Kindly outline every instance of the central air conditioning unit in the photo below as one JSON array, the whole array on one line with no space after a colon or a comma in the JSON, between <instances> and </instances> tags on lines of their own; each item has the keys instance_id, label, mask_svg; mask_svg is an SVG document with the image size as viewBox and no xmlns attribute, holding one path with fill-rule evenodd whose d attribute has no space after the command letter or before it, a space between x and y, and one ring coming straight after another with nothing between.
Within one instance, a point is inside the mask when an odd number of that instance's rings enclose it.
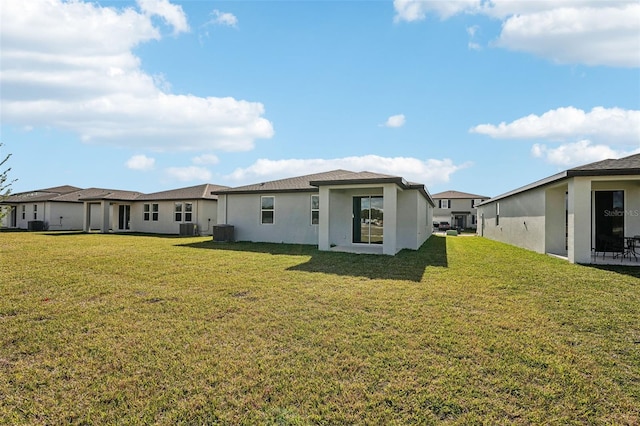
<instances>
[{"instance_id":1,"label":"central air conditioning unit","mask_svg":"<svg viewBox=\"0 0 640 426\"><path fill-rule=\"evenodd\" d=\"M213 242L234 242L234 225L222 224L220 225L215 225L213 228Z\"/></svg>"},{"instance_id":2,"label":"central air conditioning unit","mask_svg":"<svg viewBox=\"0 0 640 426\"><path fill-rule=\"evenodd\" d=\"M179 235L182 236L194 236L198 235L197 232L197 225L193 223L181 223L180 226Z\"/></svg>"}]
</instances>

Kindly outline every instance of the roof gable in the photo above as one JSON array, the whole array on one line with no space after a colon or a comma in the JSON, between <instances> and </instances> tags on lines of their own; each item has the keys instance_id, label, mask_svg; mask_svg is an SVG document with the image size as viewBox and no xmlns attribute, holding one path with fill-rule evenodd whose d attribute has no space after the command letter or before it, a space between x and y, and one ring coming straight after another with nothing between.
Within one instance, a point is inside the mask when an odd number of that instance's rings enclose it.
<instances>
[{"instance_id":1,"label":"roof gable","mask_svg":"<svg viewBox=\"0 0 640 426\"><path fill-rule=\"evenodd\" d=\"M448 190L432 195L433 199L487 199L491 197L483 195L474 194L468 193L452 190Z\"/></svg>"},{"instance_id":2,"label":"roof gable","mask_svg":"<svg viewBox=\"0 0 640 426\"><path fill-rule=\"evenodd\" d=\"M180 200L193 199L210 199L214 200L218 198L216 194L219 191L228 189L228 187L219 185L207 184L193 186L158 192L149 194L145 194L138 197L137 200L142 201Z\"/></svg>"}]
</instances>

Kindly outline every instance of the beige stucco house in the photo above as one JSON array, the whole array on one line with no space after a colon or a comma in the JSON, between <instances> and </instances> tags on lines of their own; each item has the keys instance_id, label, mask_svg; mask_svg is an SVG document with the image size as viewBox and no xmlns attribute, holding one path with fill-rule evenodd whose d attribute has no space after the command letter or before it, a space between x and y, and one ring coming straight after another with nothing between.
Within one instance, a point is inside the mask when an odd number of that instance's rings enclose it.
<instances>
[{"instance_id":1,"label":"beige stucco house","mask_svg":"<svg viewBox=\"0 0 640 426\"><path fill-rule=\"evenodd\" d=\"M484 237L508 243L542 253L548 253L566 257L570 262L587 264L596 261L598 253L605 255L610 251L622 258L624 238L640 235L640 153L619 159L609 159L573 168L493 198L478 205L479 225L478 234Z\"/></svg>"},{"instance_id":2,"label":"beige stucco house","mask_svg":"<svg viewBox=\"0 0 640 426\"><path fill-rule=\"evenodd\" d=\"M147 194L128 191L110 190L99 191L93 194L85 196L80 199L84 205L84 231L92 230L91 224L97 223L95 217L97 211L99 225L98 230L102 232L114 231L119 232L137 232L171 234L210 234L213 226L217 221L217 196L214 192L227 187L209 184L203 184L195 186Z\"/></svg>"},{"instance_id":3,"label":"beige stucco house","mask_svg":"<svg viewBox=\"0 0 640 426\"><path fill-rule=\"evenodd\" d=\"M394 255L403 248L417 250L431 234L434 202L424 185L408 182L401 177L368 172L354 172L343 170L335 170L327 172L261 183L217 191L218 199L218 224L233 225L236 240L244 241L307 244L318 245L320 250L334 250Z\"/></svg>"},{"instance_id":4,"label":"beige stucco house","mask_svg":"<svg viewBox=\"0 0 640 426\"><path fill-rule=\"evenodd\" d=\"M107 232L135 232L169 234L211 234L212 228L217 223L217 195L212 193L227 187L211 184L204 184L195 186L147 194L134 191L97 188L83 189L70 186L63 186L33 191L12 195L0 203L8 212L2 223L3 227L18 229L45 229L53 231L64 231L77 230ZM39 223L40 227L33 227L34 222Z\"/></svg>"},{"instance_id":5,"label":"beige stucco house","mask_svg":"<svg viewBox=\"0 0 640 426\"><path fill-rule=\"evenodd\" d=\"M77 187L66 185L12 194L0 202L0 206L6 213L1 222L2 227L14 229L29 229L40 230L45 228L52 230L75 230L82 229L83 218L82 213L82 203L68 194L77 194L84 190Z\"/></svg>"},{"instance_id":6,"label":"beige stucco house","mask_svg":"<svg viewBox=\"0 0 640 426\"><path fill-rule=\"evenodd\" d=\"M476 205L490 198L486 196L450 190L431 195L435 203L434 216L433 220L438 223L447 221L452 228L473 229L477 229L477 210Z\"/></svg>"}]
</instances>

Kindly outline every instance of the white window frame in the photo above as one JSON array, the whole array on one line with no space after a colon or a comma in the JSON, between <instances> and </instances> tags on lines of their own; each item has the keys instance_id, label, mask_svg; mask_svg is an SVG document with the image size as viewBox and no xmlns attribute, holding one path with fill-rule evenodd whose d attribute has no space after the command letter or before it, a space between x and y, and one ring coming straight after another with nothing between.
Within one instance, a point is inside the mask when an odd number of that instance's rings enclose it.
<instances>
[{"instance_id":1,"label":"white window frame","mask_svg":"<svg viewBox=\"0 0 640 426\"><path fill-rule=\"evenodd\" d=\"M311 225L319 225L320 205L320 203L319 194L313 194L310 199L311 205ZM317 207L314 207L314 198L318 201L315 203ZM315 212L317 217L316 217L314 223L314 214Z\"/></svg>"},{"instance_id":2,"label":"white window frame","mask_svg":"<svg viewBox=\"0 0 640 426\"><path fill-rule=\"evenodd\" d=\"M443 209L450 209L451 207L451 200L447 199L446 200L442 199L443 200L439 200L440 208Z\"/></svg>"},{"instance_id":3,"label":"white window frame","mask_svg":"<svg viewBox=\"0 0 640 426\"><path fill-rule=\"evenodd\" d=\"M157 203L152 203L151 208L151 220L154 221L158 221L159 219L159 204Z\"/></svg>"},{"instance_id":4,"label":"white window frame","mask_svg":"<svg viewBox=\"0 0 640 426\"><path fill-rule=\"evenodd\" d=\"M39 205L35 204L33 206L33 219L36 220L37 220L38 206Z\"/></svg>"},{"instance_id":5,"label":"white window frame","mask_svg":"<svg viewBox=\"0 0 640 426\"><path fill-rule=\"evenodd\" d=\"M26 206L23 204L21 207L21 212L22 220L25 220L26 218Z\"/></svg>"},{"instance_id":6,"label":"white window frame","mask_svg":"<svg viewBox=\"0 0 640 426\"><path fill-rule=\"evenodd\" d=\"M174 205L174 222L182 222L183 216L183 203L181 202L175 202Z\"/></svg>"},{"instance_id":7,"label":"white window frame","mask_svg":"<svg viewBox=\"0 0 640 426\"><path fill-rule=\"evenodd\" d=\"M271 225L275 224L275 196L271 195L267 196L260 196L260 224L265 225ZM269 198L272 198L271 208L264 208L264 200ZM271 222L265 222L265 212L271 212Z\"/></svg>"},{"instance_id":8,"label":"white window frame","mask_svg":"<svg viewBox=\"0 0 640 426\"><path fill-rule=\"evenodd\" d=\"M191 202L185 202L184 205L184 222L188 223L193 222L193 203Z\"/></svg>"},{"instance_id":9,"label":"white window frame","mask_svg":"<svg viewBox=\"0 0 640 426\"><path fill-rule=\"evenodd\" d=\"M145 203L144 205L143 203L143 221L149 221L150 219L150 204Z\"/></svg>"},{"instance_id":10,"label":"white window frame","mask_svg":"<svg viewBox=\"0 0 640 426\"><path fill-rule=\"evenodd\" d=\"M496 226L499 226L500 210L500 203L498 202L496 202Z\"/></svg>"}]
</instances>

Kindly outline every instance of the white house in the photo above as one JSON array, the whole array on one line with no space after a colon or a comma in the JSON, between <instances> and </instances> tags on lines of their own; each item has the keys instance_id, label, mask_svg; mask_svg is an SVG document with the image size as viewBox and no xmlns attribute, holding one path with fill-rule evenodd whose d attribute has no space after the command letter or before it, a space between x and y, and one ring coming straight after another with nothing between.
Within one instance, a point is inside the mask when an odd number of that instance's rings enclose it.
<instances>
[{"instance_id":1,"label":"white house","mask_svg":"<svg viewBox=\"0 0 640 426\"><path fill-rule=\"evenodd\" d=\"M132 191L97 188L82 189L70 186L63 186L33 191L12 195L1 202L1 207L10 211L3 219L2 227L18 229L45 229L53 231L65 231L76 230L110 232L136 232L170 234L211 234L212 228L217 221L217 196L213 192L227 187L207 184L148 194ZM34 223L40 226L34 227Z\"/></svg>"},{"instance_id":2,"label":"white house","mask_svg":"<svg viewBox=\"0 0 640 426\"><path fill-rule=\"evenodd\" d=\"M619 254L623 250L624 238L640 235L640 153L626 158L605 160L570 169L496 197L477 205L480 225L477 234L538 252L566 256L571 263L592 263L597 253L615 252Z\"/></svg>"},{"instance_id":3,"label":"white house","mask_svg":"<svg viewBox=\"0 0 640 426\"><path fill-rule=\"evenodd\" d=\"M7 214L3 217L1 225L6 228L21 229L73 230L82 228L82 204L76 200L70 199L65 196L82 191L76 187L67 185L13 194L1 201L0 205Z\"/></svg>"},{"instance_id":4,"label":"white house","mask_svg":"<svg viewBox=\"0 0 640 426\"><path fill-rule=\"evenodd\" d=\"M179 234L183 233L194 235L201 233L210 233L213 225L217 220L217 197L214 192L227 187L208 184L201 185L149 194L143 194L131 191L109 190L100 190L80 198L84 205L84 231L89 231L93 228L92 224L96 223L96 212L99 225L97 229L102 232L114 231L119 232L137 232L171 234Z\"/></svg>"},{"instance_id":5,"label":"white house","mask_svg":"<svg viewBox=\"0 0 640 426\"><path fill-rule=\"evenodd\" d=\"M490 198L491 197L451 190L436 194L432 195L435 203L434 216L433 220L438 223L443 222L448 222L452 228L466 228L477 229L477 210L476 205Z\"/></svg>"},{"instance_id":6,"label":"white house","mask_svg":"<svg viewBox=\"0 0 640 426\"><path fill-rule=\"evenodd\" d=\"M182 233L211 235L214 226L217 222L217 196L213 192L227 188L226 186L204 184L196 186L147 194L139 196L131 206L131 229L141 232L171 234Z\"/></svg>"},{"instance_id":7,"label":"white house","mask_svg":"<svg viewBox=\"0 0 640 426\"><path fill-rule=\"evenodd\" d=\"M387 254L392 256L403 248L417 250L431 234L433 201L423 184L409 183L400 177L368 172L353 172L341 170L327 172L226 189L218 191L218 224L234 225L235 239L243 241L310 244L317 245L320 250L336 250Z\"/></svg>"}]
</instances>

